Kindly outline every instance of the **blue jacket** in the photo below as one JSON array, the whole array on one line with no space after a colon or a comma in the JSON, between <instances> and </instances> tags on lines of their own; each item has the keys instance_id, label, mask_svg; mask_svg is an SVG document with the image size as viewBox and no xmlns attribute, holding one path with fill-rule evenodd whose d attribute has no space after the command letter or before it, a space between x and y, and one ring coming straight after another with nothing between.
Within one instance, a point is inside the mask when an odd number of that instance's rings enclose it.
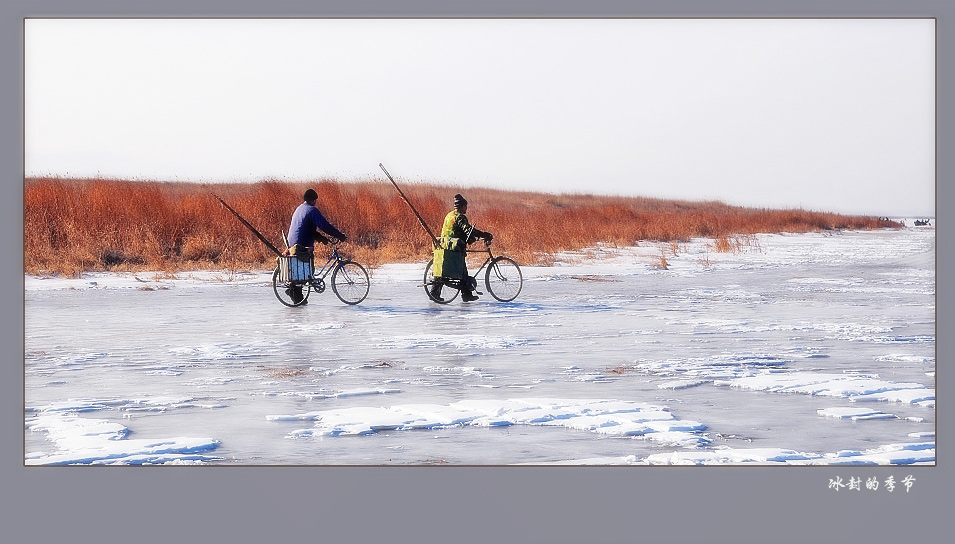
<instances>
[{"instance_id":1,"label":"blue jacket","mask_svg":"<svg viewBox=\"0 0 955 544\"><path fill-rule=\"evenodd\" d=\"M312 249L317 236L316 229L320 229L330 235L340 239L345 237L340 231L330 224L316 207L304 202L296 208L292 216L288 237L288 242L290 247L298 244Z\"/></svg>"}]
</instances>

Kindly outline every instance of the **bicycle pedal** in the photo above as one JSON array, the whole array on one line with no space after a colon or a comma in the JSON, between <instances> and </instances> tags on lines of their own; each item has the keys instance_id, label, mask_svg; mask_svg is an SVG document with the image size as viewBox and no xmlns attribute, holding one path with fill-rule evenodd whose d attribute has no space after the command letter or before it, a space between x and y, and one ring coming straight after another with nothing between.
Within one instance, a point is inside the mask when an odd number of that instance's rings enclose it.
<instances>
[{"instance_id":1,"label":"bicycle pedal","mask_svg":"<svg viewBox=\"0 0 955 544\"><path fill-rule=\"evenodd\" d=\"M476 291L475 289L474 293L476 293L478 295L484 295L484 293L479 291Z\"/></svg>"}]
</instances>

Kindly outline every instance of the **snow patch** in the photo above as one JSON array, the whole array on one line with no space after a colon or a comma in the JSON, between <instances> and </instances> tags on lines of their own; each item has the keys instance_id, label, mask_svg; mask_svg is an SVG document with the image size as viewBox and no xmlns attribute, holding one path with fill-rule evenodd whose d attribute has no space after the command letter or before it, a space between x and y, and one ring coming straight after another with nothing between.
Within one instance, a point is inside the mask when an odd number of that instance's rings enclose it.
<instances>
[{"instance_id":1,"label":"snow patch","mask_svg":"<svg viewBox=\"0 0 955 544\"><path fill-rule=\"evenodd\" d=\"M102 419L87 419L71 413L50 412L41 414L27 421L26 426L29 431L46 433L56 450L51 452L40 451L28 453L24 462L29 465L112 464L121 465L180 464L186 462L207 462L221 459L206 454L219 446L216 439L183 437L152 439L127 439L129 430L122 425Z\"/></svg>"},{"instance_id":2,"label":"snow patch","mask_svg":"<svg viewBox=\"0 0 955 544\"><path fill-rule=\"evenodd\" d=\"M295 415L276 415L266 417L271 421L315 420L315 428L295 430L287 436L294 438L316 436L366 435L386 431L432 430L441 428L470 426L487 427L523 425L530 426L553 426L617 437L637 437L679 447L699 447L710 442L701 433L707 427L699 422L679 420L663 406L616 400L511 399L507 400L475 399L457 402L449 405L427 404L410 404L387 407L353 407L318 411Z\"/></svg>"},{"instance_id":3,"label":"snow patch","mask_svg":"<svg viewBox=\"0 0 955 544\"><path fill-rule=\"evenodd\" d=\"M827 418L859 420L884 419L897 419L897 416L866 408L859 408L837 407L816 410L818 414Z\"/></svg>"},{"instance_id":4,"label":"snow patch","mask_svg":"<svg viewBox=\"0 0 955 544\"><path fill-rule=\"evenodd\" d=\"M884 381L875 377L863 375L845 375L794 371L780 372L761 371L754 375L726 380L715 380L716 384L742 389L771 392L799 393L812 395L848 398L853 401L887 401L934 406L935 390L916 383L900 383Z\"/></svg>"}]
</instances>

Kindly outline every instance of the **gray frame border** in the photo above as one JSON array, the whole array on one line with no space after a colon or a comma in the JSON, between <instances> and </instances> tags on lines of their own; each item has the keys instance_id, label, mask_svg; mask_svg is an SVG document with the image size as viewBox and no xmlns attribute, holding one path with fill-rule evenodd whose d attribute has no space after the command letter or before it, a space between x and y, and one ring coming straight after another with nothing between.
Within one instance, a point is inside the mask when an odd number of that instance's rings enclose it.
<instances>
[{"instance_id":1,"label":"gray frame border","mask_svg":"<svg viewBox=\"0 0 955 544\"><path fill-rule=\"evenodd\" d=\"M939 0L817 0L774 2L747 0L664 2L537 0L496 0L470 5L432 0L393 2L378 0L303 3L293 0L172 0L154 6L117 0L39 0L31 2L5 2L0 9L0 99L0 163L3 169L0 203L3 249L3 343L11 357L2 363L3 417L0 464L3 486L0 518L5 536L13 541L107 542L188 540L221 542L286 541L299 537L335 542L645 542L804 542L808 540L886 542L917 540L940 541L952 477L951 436L937 437L936 467L281 467L28 468L23 466L23 282L22 239L23 120L23 17L255 17L469 17L923 17L936 18L938 97L952 96L955 5ZM952 202L951 186L952 106L937 98L936 210ZM911 492L838 492L827 489L829 479L894 475L897 480L911 473L917 480ZM945 334L937 334L937 390L947 392L937 404L937 422L949 422L951 379L942 362L951 360L951 346ZM937 332L951 325L952 297L944 285L937 289ZM952 252L937 242L937 279L951 277ZM938 238L948 238L952 227L944 219L937 229Z\"/></svg>"}]
</instances>

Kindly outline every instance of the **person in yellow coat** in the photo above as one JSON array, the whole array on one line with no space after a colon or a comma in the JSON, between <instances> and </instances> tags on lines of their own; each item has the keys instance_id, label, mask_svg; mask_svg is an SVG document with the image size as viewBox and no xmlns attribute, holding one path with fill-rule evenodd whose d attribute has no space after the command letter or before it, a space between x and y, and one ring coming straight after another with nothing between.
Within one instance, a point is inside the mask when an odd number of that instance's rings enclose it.
<instances>
[{"instance_id":1,"label":"person in yellow coat","mask_svg":"<svg viewBox=\"0 0 955 544\"><path fill-rule=\"evenodd\" d=\"M446 215L441 232L440 242L443 249L462 253L466 252L466 246L479 239L483 239L490 244L493 237L491 233L478 230L471 225L466 215L468 204L467 200L460 194L455 194L453 200L453 209ZM478 296L474 292L474 282L470 281L464 264L459 274L455 272L453 279L461 279L462 301L467 302L477 300ZM441 300L440 296L442 287L439 281L431 289L431 296L437 300Z\"/></svg>"}]
</instances>

